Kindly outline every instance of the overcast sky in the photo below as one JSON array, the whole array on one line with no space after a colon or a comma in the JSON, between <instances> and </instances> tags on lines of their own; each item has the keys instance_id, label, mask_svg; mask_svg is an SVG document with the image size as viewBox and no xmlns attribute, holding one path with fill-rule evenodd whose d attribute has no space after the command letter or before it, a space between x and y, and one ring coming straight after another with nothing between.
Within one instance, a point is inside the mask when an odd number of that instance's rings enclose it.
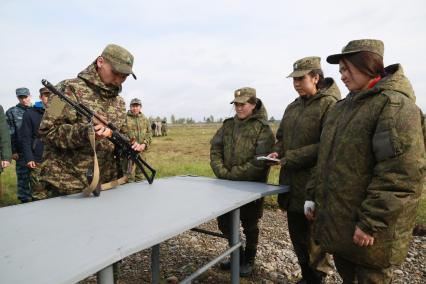
<instances>
[{"instance_id":1,"label":"overcast sky","mask_svg":"<svg viewBox=\"0 0 426 284\"><path fill-rule=\"evenodd\" d=\"M0 90L1 104L6 109L17 103L15 88L27 86L33 94L33 100L37 100L41 79L45 78L54 83L74 77L97 57L108 43L116 43L126 48L135 56L134 71L138 78L135 82L130 76L124 84L122 95L128 104L133 97L141 98L143 105L143 112L148 115L166 117L190 117L199 120L212 115L216 118L233 116L233 110L230 104L235 89L245 86L256 87L258 96L263 100L270 116L281 118L285 107L296 98L291 79L285 78L292 70L292 63L300 58L313 55L320 56L325 74L334 78L345 96L348 91L341 82L337 66L325 63L326 56L338 52L350 39L375 38L383 40L385 44L385 65L401 63L415 90L418 105L426 111L425 53L426 49L426 0L397 0L317 1L234 1L230 0L200 1L191 0L177 1L98 1L93 0L43 1L0 0L0 29L1 79Z\"/></svg>"}]
</instances>

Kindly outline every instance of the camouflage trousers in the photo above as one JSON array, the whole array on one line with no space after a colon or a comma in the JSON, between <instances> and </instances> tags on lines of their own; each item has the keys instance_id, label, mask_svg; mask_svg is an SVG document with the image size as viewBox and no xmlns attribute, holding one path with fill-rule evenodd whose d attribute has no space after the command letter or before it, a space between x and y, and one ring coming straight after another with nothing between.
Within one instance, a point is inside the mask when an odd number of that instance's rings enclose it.
<instances>
[{"instance_id":1,"label":"camouflage trousers","mask_svg":"<svg viewBox=\"0 0 426 284\"><path fill-rule=\"evenodd\" d=\"M387 284L392 282L393 272L391 267L383 269L376 268L372 268L359 265L336 255L334 255L334 260L337 270L339 274L343 280L343 284L350 284L354 283L363 284Z\"/></svg>"},{"instance_id":2,"label":"camouflage trousers","mask_svg":"<svg viewBox=\"0 0 426 284\"><path fill-rule=\"evenodd\" d=\"M309 283L320 283L322 278L330 271L333 269L331 262L331 256L321 249L321 247L314 242L312 236L312 226L303 213L287 211L288 229L295 253L302 271L303 278Z\"/></svg>"},{"instance_id":3,"label":"camouflage trousers","mask_svg":"<svg viewBox=\"0 0 426 284\"><path fill-rule=\"evenodd\" d=\"M30 178L30 185L32 190L32 194L33 200L40 200L45 199L48 197L48 193L45 189L44 183L40 181L40 176L41 168L39 164L38 163L36 169L31 169Z\"/></svg>"},{"instance_id":4,"label":"camouflage trousers","mask_svg":"<svg viewBox=\"0 0 426 284\"><path fill-rule=\"evenodd\" d=\"M245 205L240 208L240 216L241 224L243 228L243 232L246 238L246 249L256 250L257 249L259 234L259 225L258 227L259 220L263 215L263 208L264 200L263 198L252 202ZM227 213L222 215L217 218L219 230L229 239L231 230L231 213Z\"/></svg>"},{"instance_id":5,"label":"camouflage trousers","mask_svg":"<svg viewBox=\"0 0 426 284\"><path fill-rule=\"evenodd\" d=\"M128 178L128 182L137 182L141 181L145 179L145 177L143 174L141 169L132 163L132 169L130 174ZM125 160L122 162L123 166L123 172L126 172L128 169L128 162L129 161ZM141 158L145 160L147 160L146 159L145 155L140 154Z\"/></svg>"},{"instance_id":6,"label":"camouflage trousers","mask_svg":"<svg viewBox=\"0 0 426 284\"><path fill-rule=\"evenodd\" d=\"M32 201L32 191L30 185L30 170L26 165L26 163L22 156L22 154L18 154L20 158L16 161L16 165L17 187L17 196L19 200L23 203L27 202Z\"/></svg>"}]
</instances>

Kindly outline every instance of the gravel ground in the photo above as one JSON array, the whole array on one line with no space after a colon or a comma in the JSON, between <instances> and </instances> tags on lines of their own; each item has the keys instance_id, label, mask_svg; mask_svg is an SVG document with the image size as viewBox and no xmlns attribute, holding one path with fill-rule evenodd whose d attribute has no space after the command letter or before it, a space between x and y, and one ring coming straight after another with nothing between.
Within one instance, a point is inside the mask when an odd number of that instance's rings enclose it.
<instances>
[{"instance_id":1,"label":"gravel ground","mask_svg":"<svg viewBox=\"0 0 426 284\"><path fill-rule=\"evenodd\" d=\"M279 210L268 209L264 211L264 215L261 221L261 234L255 270L252 277L240 280L242 284L249 283L296 283L302 276L289 238L285 213ZM192 272L218 255L227 248L227 242L223 239L189 231L171 239L160 245L161 270L160 275L162 283L177 283L182 280ZM394 283L400 284L405 283L426 283L426 237L415 236L411 242L409 252L405 262L394 270ZM150 283L150 250L145 250L123 259L119 265L119 284L146 283ZM216 266L199 277L194 283L230 283L230 277L229 272L223 272ZM338 283L342 282L336 271L325 278L325 283ZM217 224L215 220L204 224L200 228L217 231ZM92 276L79 283L83 284L96 283L96 277Z\"/></svg>"}]
</instances>

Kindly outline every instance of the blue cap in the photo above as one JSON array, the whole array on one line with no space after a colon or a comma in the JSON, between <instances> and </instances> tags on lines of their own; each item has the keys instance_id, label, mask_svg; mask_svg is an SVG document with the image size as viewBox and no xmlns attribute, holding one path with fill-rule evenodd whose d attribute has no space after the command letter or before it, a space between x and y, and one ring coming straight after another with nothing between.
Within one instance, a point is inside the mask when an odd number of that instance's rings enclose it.
<instances>
[{"instance_id":1,"label":"blue cap","mask_svg":"<svg viewBox=\"0 0 426 284\"><path fill-rule=\"evenodd\" d=\"M16 95L17 97L24 96L29 96L30 94L29 89L24 87L20 88L17 88L16 91Z\"/></svg>"}]
</instances>

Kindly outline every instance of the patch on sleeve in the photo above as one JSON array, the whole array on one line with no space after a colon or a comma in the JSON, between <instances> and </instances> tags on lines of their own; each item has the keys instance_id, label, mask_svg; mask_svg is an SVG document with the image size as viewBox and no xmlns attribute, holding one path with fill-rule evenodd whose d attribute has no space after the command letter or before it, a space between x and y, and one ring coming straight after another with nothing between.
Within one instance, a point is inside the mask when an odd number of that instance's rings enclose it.
<instances>
[{"instance_id":1,"label":"patch on sleeve","mask_svg":"<svg viewBox=\"0 0 426 284\"><path fill-rule=\"evenodd\" d=\"M393 145L391 131L389 130L388 130L376 133L375 134L373 138L373 150L377 161L382 161L396 156L396 150Z\"/></svg>"},{"instance_id":2,"label":"patch on sleeve","mask_svg":"<svg viewBox=\"0 0 426 284\"><path fill-rule=\"evenodd\" d=\"M62 113L65 106L65 104L59 97L55 96L50 100L48 108L46 110L51 117L55 118L59 117Z\"/></svg>"}]
</instances>

